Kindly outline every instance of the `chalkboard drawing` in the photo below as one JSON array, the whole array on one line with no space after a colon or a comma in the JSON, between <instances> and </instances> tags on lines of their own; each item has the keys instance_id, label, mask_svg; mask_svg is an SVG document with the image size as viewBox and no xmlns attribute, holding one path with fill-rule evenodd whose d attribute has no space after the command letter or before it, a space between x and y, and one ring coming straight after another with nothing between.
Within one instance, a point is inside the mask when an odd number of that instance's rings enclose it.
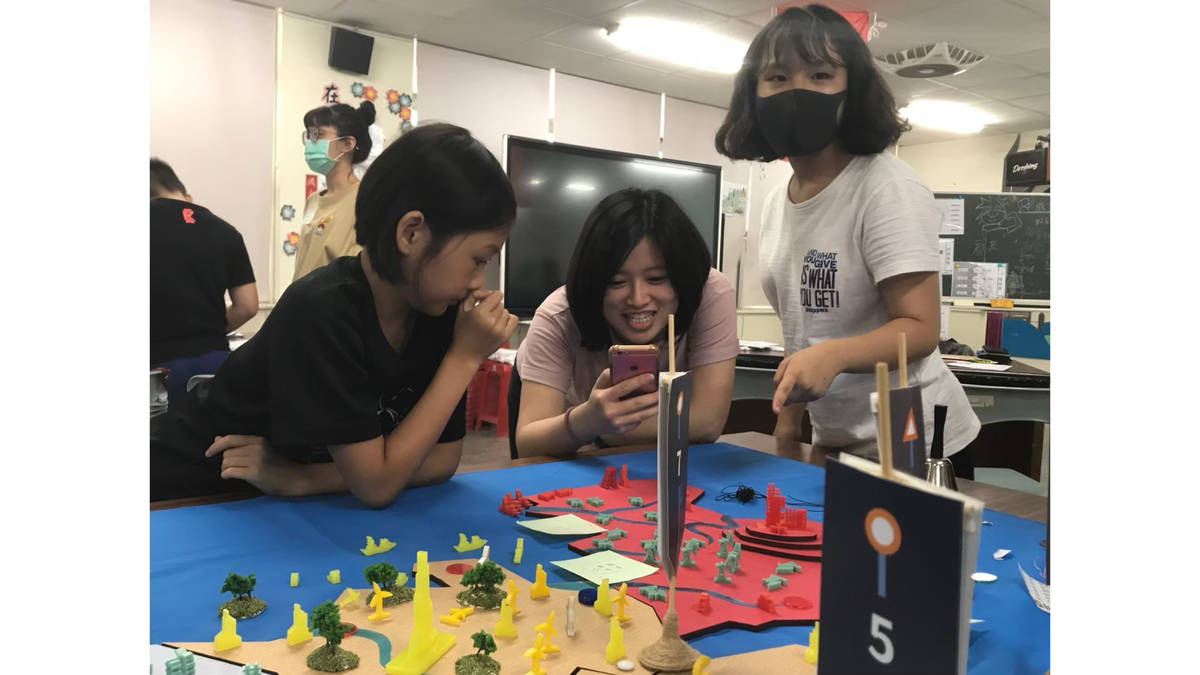
<instances>
[{"instance_id":1,"label":"chalkboard drawing","mask_svg":"<svg viewBox=\"0 0 1200 675\"><path fill-rule=\"evenodd\" d=\"M899 550L901 541L901 529L896 519L887 509L877 507L871 509L867 514L865 521L865 527L868 543L878 553L877 594L881 599L886 599L886 558Z\"/></svg>"}]
</instances>

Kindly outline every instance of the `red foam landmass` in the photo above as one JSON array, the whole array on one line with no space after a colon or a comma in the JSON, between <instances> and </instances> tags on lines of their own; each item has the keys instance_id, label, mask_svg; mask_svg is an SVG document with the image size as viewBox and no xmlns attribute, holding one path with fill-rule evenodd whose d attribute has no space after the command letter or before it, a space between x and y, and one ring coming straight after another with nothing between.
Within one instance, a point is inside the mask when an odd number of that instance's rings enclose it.
<instances>
[{"instance_id":1,"label":"red foam landmass","mask_svg":"<svg viewBox=\"0 0 1200 675\"><path fill-rule=\"evenodd\" d=\"M695 529L685 529L684 539L703 538L695 530L708 534L713 541L703 546L692 556L698 566L678 568L676 606L681 637L688 638L733 626L754 630L781 624L810 624L819 618L820 576L820 548L779 549L746 541L740 534L751 524L762 525L762 520L725 518L721 514L693 503L704 493L699 488L688 486L687 495L690 505L686 513L687 524ZM611 513L615 518L602 526L609 530L620 528L627 532L626 537L614 541L614 550L640 561L645 557L639 541L653 538L657 523L643 519L642 512L656 510L657 487L654 479L633 479L613 489L596 485L573 488L572 495L585 501L582 509L568 506L559 489L553 499L545 500L526 512L527 516L547 517L569 513ZM731 584L715 584L718 540L723 531L734 531L743 546L738 571L729 575ZM669 583L661 570L630 583L629 595L654 608L660 619L665 615L667 604L665 600L652 601L633 591L639 585L655 585L666 588ZM787 584L775 591L765 591L762 579L773 574L779 563L797 559L805 561L802 572L782 575ZM582 554L594 553L595 534L568 544L572 551ZM820 546L820 524L809 521L805 524L813 539L804 543L807 547ZM593 495L604 499L603 507L588 506L585 500ZM630 496L643 497L643 507L633 507L627 502ZM702 594L708 594L708 613L701 611ZM764 610L758 605L761 598L770 599L770 610ZM720 596L728 596L738 602L732 602Z\"/></svg>"}]
</instances>

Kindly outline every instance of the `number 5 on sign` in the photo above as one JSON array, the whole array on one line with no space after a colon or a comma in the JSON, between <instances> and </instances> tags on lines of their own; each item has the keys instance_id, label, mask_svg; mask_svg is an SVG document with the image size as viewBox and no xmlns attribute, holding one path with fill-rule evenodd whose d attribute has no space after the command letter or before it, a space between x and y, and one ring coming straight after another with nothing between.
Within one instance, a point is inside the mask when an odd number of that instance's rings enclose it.
<instances>
[{"instance_id":1,"label":"number 5 on sign","mask_svg":"<svg viewBox=\"0 0 1200 675\"><path fill-rule=\"evenodd\" d=\"M888 510L877 507L869 510L864 523L865 534L869 544L877 553L877 598L886 599L886 557L899 551L901 539L901 531L897 520ZM892 622L876 613L872 613L870 628L871 643L867 650L875 660L884 665L890 664L894 657L894 649L891 639L883 630L891 631L893 627ZM876 643L883 647L878 649Z\"/></svg>"},{"instance_id":2,"label":"number 5 on sign","mask_svg":"<svg viewBox=\"0 0 1200 675\"><path fill-rule=\"evenodd\" d=\"M873 640L867 651L881 664L886 665L892 662L894 655L893 643L885 630L890 631L892 627L892 622L876 613L872 613L871 618L870 633ZM881 649L877 649L876 642L882 645Z\"/></svg>"}]
</instances>

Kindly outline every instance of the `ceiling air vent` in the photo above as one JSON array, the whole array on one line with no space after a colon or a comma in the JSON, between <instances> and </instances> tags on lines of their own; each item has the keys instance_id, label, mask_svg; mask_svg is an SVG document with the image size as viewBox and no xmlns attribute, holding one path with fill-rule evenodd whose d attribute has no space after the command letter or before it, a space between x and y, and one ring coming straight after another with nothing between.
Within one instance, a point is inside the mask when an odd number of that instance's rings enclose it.
<instances>
[{"instance_id":1,"label":"ceiling air vent","mask_svg":"<svg viewBox=\"0 0 1200 675\"><path fill-rule=\"evenodd\" d=\"M938 42L915 47L875 57L879 67L900 77L917 78L931 78L957 74L965 71L986 59L984 55L943 42Z\"/></svg>"}]
</instances>

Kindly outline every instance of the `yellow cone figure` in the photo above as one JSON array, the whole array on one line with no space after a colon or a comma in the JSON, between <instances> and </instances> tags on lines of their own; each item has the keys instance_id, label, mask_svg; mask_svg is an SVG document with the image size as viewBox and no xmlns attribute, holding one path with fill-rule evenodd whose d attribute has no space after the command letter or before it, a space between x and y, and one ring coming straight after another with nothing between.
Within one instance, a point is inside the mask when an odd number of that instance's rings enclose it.
<instances>
[{"instance_id":1,"label":"yellow cone figure","mask_svg":"<svg viewBox=\"0 0 1200 675\"><path fill-rule=\"evenodd\" d=\"M547 575L541 563L536 565L535 582L531 587L530 592L530 599L536 599L549 597L550 591L547 582Z\"/></svg>"},{"instance_id":2,"label":"yellow cone figure","mask_svg":"<svg viewBox=\"0 0 1200 675\"><path fill-rule=\"evenodd\" d=\"M294 603L292 624L288 629L286 635L286 641L288 645L297 645L312 639L313 635L308 626L307 613L303 611L299 603Z\"/></svg>"},{"instance_id":3,"label":"yellow cone figure","mask_svg":"<svg viewBox=\"0 0 1200 675\"><path fill-rule=\"evenodd\" d=\"M221 629L214 637L214 651L219 652L228 650L240 646L242 642L241 638L236 632L236 626L237 620L229 613L228 609L222 610L221 625Z\"/></svg>"},{"instance_id":4,"label":"yellow cone figure","mask_svg":"<svg viewBox=\"0 0 1200 675\"><path fill-rule=\"evenodd\" d=\"M626 653L625 647L623 641L623 632L621 628L619 619L616 617L611 617L610 622L610 639L605 650L605 657L607 662L614 664L619 660L625 657Z\"/></svg>"},{"instance_id":5,"label":"yellow cone figure","mask_svg":"<svg viewBox=\"0 0 1200 675\"><path fill-rule=\"evenodd\" d=\"M422 675L455 644L455 635L437 632L434 623L434 614L429 588L429 567L427 551L418 551L412 608L413 614L413 626L406 649L393 657L385 666L386 675Z\"/></svg>"},{"instance_id":6,"label":"yellow cone figure","mask_svg":"<svg viewBox=\"0 0 1200 675\"><path fill-rule=\"evenodd\" d=\"M493 631L494 637L516 638L517 633L513 618L512 606L510 601L507 597L502 600L500 610L500 619L495 623Z\"/></svg>"}]
</instances>

